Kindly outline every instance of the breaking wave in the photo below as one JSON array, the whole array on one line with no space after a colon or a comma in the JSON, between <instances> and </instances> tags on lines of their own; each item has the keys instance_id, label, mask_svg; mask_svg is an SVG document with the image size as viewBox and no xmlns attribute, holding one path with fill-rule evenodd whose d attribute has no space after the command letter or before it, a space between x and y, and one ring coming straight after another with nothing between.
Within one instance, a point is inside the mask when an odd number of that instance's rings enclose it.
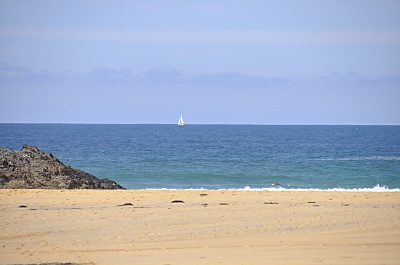
<instances>
[{"instance_id":1,"label":"breaking wave","mask_svg":"<svg viewBox=\"0 0 400 265\"><path fill-rule=\"evenodd\" d=\"M321 158L315 159L313 160L320 161L368 161L366 160L373 161L400 161L400 157L396 156L369 156L367 157L354 157L336 158Z\"/></svg>"},{"instance_id":2,"label":"breaking wave","mask_svg":"<svg viewBox=\"0 0 400 265\"><path fill-rule=\"evenodd\" d=\"M258 188L252 188L249 186L243 187L245 188L219 189L214 189L217 190L225 190L248 191L319 191L324 192L328 191L347 192L400 192L400 188L397 188L391 189L385 186L381 186L378 184L371 188L354 188L350 189L342 188L331 188L327 189L311 188L290 188L280 187ZM175 189L161 188L157 189L151 188L145 189L147 190L203 190L213 190L211 189L199 188L179 189Z\"/></svg>"}]
</instances>

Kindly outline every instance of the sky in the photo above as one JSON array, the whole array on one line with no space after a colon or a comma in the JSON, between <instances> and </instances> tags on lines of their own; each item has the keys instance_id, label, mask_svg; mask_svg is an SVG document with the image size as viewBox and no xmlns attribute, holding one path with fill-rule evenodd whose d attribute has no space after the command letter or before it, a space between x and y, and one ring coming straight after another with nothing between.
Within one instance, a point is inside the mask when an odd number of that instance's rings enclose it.
<instances>
[{"instance_id":1,"label":"sky","mask_svg":"<svg viewBox=\"0 0 400 265\"><path fill-rule=\"evenodd\" d=\"M381 124L400 125L400 1L390 0L295 0L250 0L246 1L226 0L196 0L76 1L42 1L0 0L0 123L74 123L175 124L182 113L186 124L339 124L372 125Z\"/></svg>"}]
</instances>

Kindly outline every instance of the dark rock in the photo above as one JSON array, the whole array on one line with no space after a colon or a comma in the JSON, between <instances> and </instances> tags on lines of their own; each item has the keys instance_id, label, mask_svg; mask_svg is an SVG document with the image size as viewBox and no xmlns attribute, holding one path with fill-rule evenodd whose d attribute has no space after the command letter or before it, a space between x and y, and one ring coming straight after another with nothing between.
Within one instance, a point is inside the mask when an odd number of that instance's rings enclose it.
<instances>
[{"instance_id":1,"label":"dark rock","mask_svg":"<svg viewBox=\"0 0 400 265\"><path fill-rule=\"evenodd\" d=\"M123 203L125 204L117 205L118 206L123 206L121 207L126 206L133 206L133 204L131 203Z\"/></svg>"},{"instance_id":2,"label":"dark rock","mask_svg":"<svg viewBox=\"0 0 400 265\"><path fill-rule=\"evenodd\" d=\"M171 203L184 203L184 201L180 200L175 200L171 201Z\"/></svg>"},{"instance_id":3,"label":"dark rock","mask_svg":"<svg viewBox=\"0 0 400 265\"><path fill-rule=\"evenodd\" d=\"M64 164L51 154L40 151L37 147L24 144L21 151L14 150L0 149L0 188L19 189L33 189L37 188L42 189L125 189L114 181L107 179L100 179L88 173L81 170L72 168Z\"/></svg>"}]
</instances>

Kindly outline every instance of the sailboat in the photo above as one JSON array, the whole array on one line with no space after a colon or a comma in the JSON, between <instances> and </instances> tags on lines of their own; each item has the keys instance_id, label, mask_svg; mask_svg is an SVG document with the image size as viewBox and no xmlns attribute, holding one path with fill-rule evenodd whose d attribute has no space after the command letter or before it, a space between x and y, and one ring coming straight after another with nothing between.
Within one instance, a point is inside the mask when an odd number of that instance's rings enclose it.
<instances>
[{"instance_id":1,"label":"sailboat","mask_svg":"<svg viewBox=\"0 0 400 265\"><path fill-rule=\"evenodd\" d=\"M183 118L181 114L180 117L178 121L178 126L183 126L184 124Z\"/></svg>"}]
</instances>

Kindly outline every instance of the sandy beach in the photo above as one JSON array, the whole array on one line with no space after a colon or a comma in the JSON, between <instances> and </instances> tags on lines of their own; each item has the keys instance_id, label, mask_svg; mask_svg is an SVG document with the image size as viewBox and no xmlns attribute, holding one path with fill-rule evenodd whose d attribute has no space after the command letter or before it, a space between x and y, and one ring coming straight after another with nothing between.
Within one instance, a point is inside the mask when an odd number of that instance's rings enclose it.
<instances>
[{"instance_id":1,"label":"sandy beach","mask_svg":"<svg viewBox=\"0 0 400 265\"><path fill-rule=\"evenodd\" d=\"M0 190L0 264L39 264L55 262L81 264L400 264L400 192L365 192L272 191L168 190L127 190L123 191L95 190Z\"/></svg>"}]
</instances>

